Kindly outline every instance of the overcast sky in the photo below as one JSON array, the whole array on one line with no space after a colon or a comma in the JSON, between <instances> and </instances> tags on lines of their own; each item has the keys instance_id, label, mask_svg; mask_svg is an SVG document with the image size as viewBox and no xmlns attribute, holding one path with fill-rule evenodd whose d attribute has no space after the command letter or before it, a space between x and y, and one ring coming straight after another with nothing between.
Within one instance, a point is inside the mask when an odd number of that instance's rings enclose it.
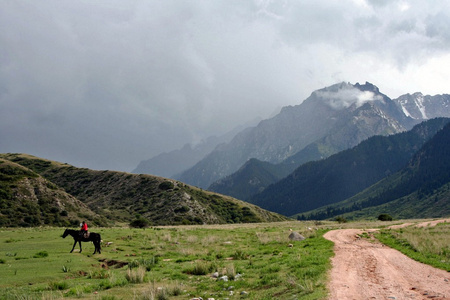
<instances>
[{"instance_id":1,"label":"overcast sky","mask_svg":"<svg viewBox=\"0 0 450 300\"><path fill-rule=\"evenodd\" d=\"M188 142L196 142L211 135L221 134L256 117L266 118L282 106L299 104L315 90L343 81L354 83L368 81L378 86L381 92L392 98L419 91L430 95L450 93L450 0L411 1L379 0L326 0L258 1L232 0L87 1L44 1L1 0L0 6L0 153L20 152L88 168L130 171L141 161L163 152L178 149Z\"/></svg>"}]
</instances>

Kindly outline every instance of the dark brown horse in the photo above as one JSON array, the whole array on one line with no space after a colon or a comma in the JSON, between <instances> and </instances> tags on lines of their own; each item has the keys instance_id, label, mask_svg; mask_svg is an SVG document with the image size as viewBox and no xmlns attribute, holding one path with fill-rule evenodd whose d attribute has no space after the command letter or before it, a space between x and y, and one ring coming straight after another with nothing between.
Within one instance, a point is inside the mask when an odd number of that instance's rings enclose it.
<instances>
[{"instance_id":1,"label":"dark brown horse","mask_svg":"<svg viewBox=\"0 0 450 300\"><path fill-rule=\"evenodd\" d=\"M95 250L93 254L97 253L101 254L101 238L100 234L92 232L90 232L88 237L86 238L81 234L79 230L66 229L63 234L62 236L64 239L67 235L71 235L74 239L73 249L69 252L72 253L74 249L77 242L79 243L80 249L80 254L82 251L81 242L87 242L92 241L95 247Z\"/></svg>"}]
</instances>

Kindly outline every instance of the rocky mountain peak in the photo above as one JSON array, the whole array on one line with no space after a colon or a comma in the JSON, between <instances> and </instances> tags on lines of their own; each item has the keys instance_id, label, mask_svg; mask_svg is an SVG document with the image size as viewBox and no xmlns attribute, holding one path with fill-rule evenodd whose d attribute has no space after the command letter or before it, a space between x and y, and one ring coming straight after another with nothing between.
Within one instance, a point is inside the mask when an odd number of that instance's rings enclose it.
<instances>
[{"instance_id":1,"label":"rocky mountain peak","mask_svg":"<svg viewBox=\"0 0 450 300\"><path fill-rule=\"evenodd\" d=\"M378 87L368 82L362 85L358 83L354 85L347 82L342 82L313 92L310 98L315 100L319 100L335 110L339 110L346 109L352 106L358 108L368 102L374 101L385 102L386 96L380 93Z\"/></svg>"},{"instance_id":2,"label":"rocky mountain peak","mask_svg":"<svg viewBox=\"0 0 450 300\"><path fill-rule=\"evenodd\" d=\"M449 117L450 113L448 109L450 106L450 95L447 94L431 96L429 95L424 95L419 92L415 92L417 93L403 95L393 100L396 104L402 111L405 115L416 120L425 120L434 118L442 116L445 117Z\"/></svg>"},{"instance_id":3,"label":"rocky mountain peak","mask_svg":"<svg viewBox=\"0 0 450 300\"><path fill-rule=\"evenodd\" d=\"M354 87L357 88L362 91L367 91L372 92L378 94L380 94L379 88L371 83L367 82L363 85L362 85L358 83L355 84Z\"/></svg>"}]
</instances>

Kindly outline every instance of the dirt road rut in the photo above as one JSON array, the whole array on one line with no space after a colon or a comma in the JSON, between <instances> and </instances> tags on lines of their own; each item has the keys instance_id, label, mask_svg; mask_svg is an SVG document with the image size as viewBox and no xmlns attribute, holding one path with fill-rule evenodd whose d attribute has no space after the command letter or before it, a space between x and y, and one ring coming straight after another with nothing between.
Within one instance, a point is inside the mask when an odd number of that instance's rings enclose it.
<instances>
[{"instance_id":1,"label":"dirt road rut","mask_svg":"<svg viewBox=\"0 0 450 300\"><path fill-rule=\"evenodd\" d=\"M353 299L357 300L372 299L395 299L399 300L408 299L450 299L450 273L415 261L395 250L385 246L378 242L358 237L364 231L356 229L331 230L323 236L335 243L335 256L332 260L331 280L329 284L330 300L336 300Z\"/></svg>"}]
</instances>

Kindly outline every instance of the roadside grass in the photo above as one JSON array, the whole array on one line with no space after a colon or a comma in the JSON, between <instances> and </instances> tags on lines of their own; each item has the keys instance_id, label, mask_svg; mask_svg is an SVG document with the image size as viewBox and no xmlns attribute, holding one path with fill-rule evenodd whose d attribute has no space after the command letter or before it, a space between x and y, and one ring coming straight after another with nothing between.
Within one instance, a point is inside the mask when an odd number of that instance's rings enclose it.
<instances>
[{"instance_id":1,"label":"roadside grass","mask_svg":"<svg viewBox=\"0 0 450 300\"><path fill-rule=\"evenodd\" d=\"M278 223L194 226L158 227L146 229L116 228L100 228L91 230L102 234L102 255L92 255L94 248L91 243L83 243L82 254L76 246L73 254L68 252L72 249L73 240L70 236L65 239L61 238L63 228L0 228L0 299L75 299L79 298L98 299L186 299L197 297L221 299L225 298L268 299L280 298L297 299L325 299L327 295L327 273L330 268L330 258L333 254L333 243L323 238L323 234L335 223L330 222L317 226L312 222L283 222ZM303 242L293 242L288 239L289 227L307 237Z\"/></svg>"},{"instance_id":2,"label":"roadside grass","mask_svg":"<svg viewBox=\"0 0 450 300\"><path fill-rule=\"evenodd\" d=\"M441 223L432 227L420 227L412 226L396 229L384 229L375 235L383 243L420 262L448 271L450 271L450 223Z\"/></svg>"}]
</instances>

